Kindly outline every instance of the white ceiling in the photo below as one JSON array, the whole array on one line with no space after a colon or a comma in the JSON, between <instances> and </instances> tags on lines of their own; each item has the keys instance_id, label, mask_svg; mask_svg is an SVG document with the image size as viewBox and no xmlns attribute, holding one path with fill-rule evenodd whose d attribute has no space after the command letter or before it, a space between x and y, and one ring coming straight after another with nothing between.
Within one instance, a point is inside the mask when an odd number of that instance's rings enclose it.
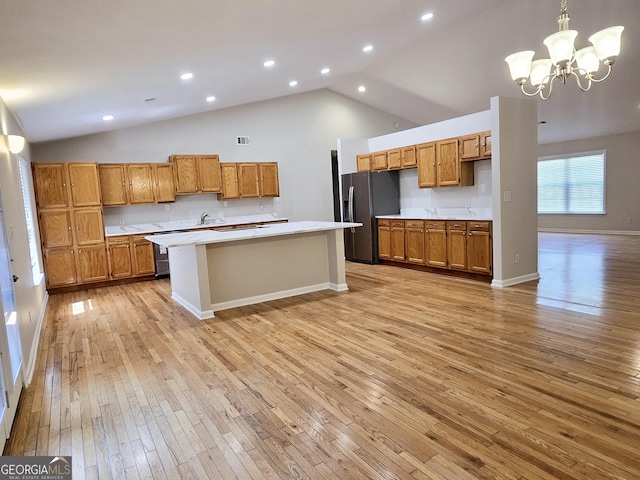
<instances>
[{"instance_id":1,"label":"white ceiling","mask_svg":"<svg viewBox=\"0 0 640 480\"><path fill-rule=\"evenodd\" d=\"M546 56L542 40L557 29L560 0L195 0L179 2L174 0L2 0L0 7L0 95L22 123L29 141L38 142L87 134L254 102L325 87L421 125L488 109L490 96L522 96L510 78L504 57L523 48L537 51L536 58ZM550 101L539 101L539 119L548 122L538 130L541 143L640 130L640 0L568 0L572 28L578 30L577 46L587 46L587 36L607 26L624 25L622 52L609 79L584 94L572 83L556 85ZM436 16L429 22L420 22L420 16L429 10ZM194 79L182 82L178 75L193 71ZM262 62L271 58L277 62L274 68L265 69ZM375 51L364 55L362 46L371 43ZM320 75L321 67L331 67L330 75ZM368 88L364 95L356 90L361 83ZM116 117L109 123L102 120L106 113ZM216 95L216 102L206 103L206 96ZM293 89L287 84L294 79L300 83Z\"/></svg>"}]
</instances>

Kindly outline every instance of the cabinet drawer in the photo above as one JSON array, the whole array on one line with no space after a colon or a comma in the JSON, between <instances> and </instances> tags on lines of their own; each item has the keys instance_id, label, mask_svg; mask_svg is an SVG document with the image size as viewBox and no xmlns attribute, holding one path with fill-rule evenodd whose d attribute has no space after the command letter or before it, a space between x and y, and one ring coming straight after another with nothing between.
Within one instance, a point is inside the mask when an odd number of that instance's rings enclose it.
<instances>
[{"instance_id":1,"label":"cabinet drawer","mask_svg":"<svg viewBox=\"0 0 640 480\"><path fill-rule=\"evenodd\" d=\"M425 221L425 228L428 229L437 229L444 230L446 227L446 222L444 221L437 221L427 220L429 221Z\"/></svg>"},{"instance_id":2,"label":"cabinet drawer","mask_svg":"<svg viewBox=\"0 0 640 480\"><path fill-rule=\"evenodd\" d=\"M469 222L469 230L474 231L483 231L487 232L490 231L490 222Z\"/></svg>"},{"instance_id":3,"label":"cabinet drawer","mask_svg":"<svg viewBox=\"0 0 640 480\"><path fill-rule=\"evenodd\" d=\"M466 232L467 226L467 222L463 221L448 221L447 224L447 229L450 230L465 230Z\"/></svg>"},{"instance_id":4,"label":"cabinet drawer","mask_svg":"<svg viewBox=\"0 0 640 480\"><path fill-rule=\"evenodd\" d=\"M423 229L424 227L424 221L420 220L407 220L405 224L406 228L409 229Z\"/></svg>"},{"instance_id":5,"label":"cabinet drawer","mask_svg":"<svg viewBox=\"0 0 640 480\"><path fill-rule=\"evenodd\" d=\"M144 238L149 234L138 234L132 236L132 241L135 243L144 243L149 241Z\"/></svg>"},{"instance_id":6,"label":"cabinet drawer","mask_svg":"<svg viewBox=\"0 0 640 480\"><path fill-rule=\"evenodd\" d=\"M405 221L403 220L392 220L391 223L391 227L394 228L404 228L405 226Z\"/></svg>"},{"instance_id":7,"label":"cabinet drawer","mask_svg":"<svg viewBox=\"0 0 640 480\"><path fill-rule=\"evenodd\" d=\"M390 222L392 222L388 219L378 219L378 221L377 222L379 227L390 227Z\"/></svg>"},{"instance_id":8,"label":"cabinet drawer","mask_svg":"<svg viewBox=\"0 0 640 480\"><path fill-rule=\"evenodd\" d=\"M129 236L116 236L114 237L107 237L107 239L108 245L127 244L129 243Z\"/></svg>"}]
</instances>

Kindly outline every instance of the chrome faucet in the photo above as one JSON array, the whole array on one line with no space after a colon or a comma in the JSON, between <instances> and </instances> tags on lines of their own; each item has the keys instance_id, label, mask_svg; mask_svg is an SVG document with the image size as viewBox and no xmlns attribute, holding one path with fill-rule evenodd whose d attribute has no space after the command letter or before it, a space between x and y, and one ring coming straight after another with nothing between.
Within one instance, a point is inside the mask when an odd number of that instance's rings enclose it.
<instances>
[{"instance_id":1,"label":"chrome faucet","mask_svg":"<svg viewBox=\"0 0 640 480\"><path fill-rule=\"evenodd\" d=\"M204 211L201 215L200 220L200 225L202 225L204 224L207 217L209 217L209 215L205 212Z\"/></svg>"}]
</instances>

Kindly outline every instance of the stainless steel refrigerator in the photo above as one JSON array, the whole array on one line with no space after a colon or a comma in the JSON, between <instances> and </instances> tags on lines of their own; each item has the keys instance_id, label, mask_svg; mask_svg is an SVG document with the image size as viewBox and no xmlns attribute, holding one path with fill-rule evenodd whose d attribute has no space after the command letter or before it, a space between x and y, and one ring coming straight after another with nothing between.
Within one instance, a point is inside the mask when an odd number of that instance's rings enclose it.
<instances>
[{"instance_id":1,"label":"stainless steel refrigerator","mask_svg":"<svg viewBox=\"0 0 640 480\"><path fill-rule=\"evenodd\" d=\"M400 213L399 175L397 171L369 171L342 175L343 221L360 223L364 226L344 230L345 234L345 255L347 260L366 263L378 263L377 225L374 217L380 215L391 215Z\"/></svg>"}]
</instances>

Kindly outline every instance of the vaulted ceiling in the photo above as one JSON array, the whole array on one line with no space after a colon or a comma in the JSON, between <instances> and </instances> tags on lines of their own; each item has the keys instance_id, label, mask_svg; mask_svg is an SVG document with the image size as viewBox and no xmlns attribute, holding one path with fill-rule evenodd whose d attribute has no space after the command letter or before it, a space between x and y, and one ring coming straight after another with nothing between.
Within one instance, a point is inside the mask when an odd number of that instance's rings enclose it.
<instances>
[{"instance_id":1,"label":"vaulted ceiling","mask_svg":"<svg viewBox=\"0 0 640 480\"><path fill-rule=\"evenodd\" d=\"M536 59L547 55L542 40L557 29L556 19L560 11L560 0L241 0L192 0L181 2L170 0L55 0L3 0L0 10L0 96L19 119L30 142L38 142L93 133L326 88L422 125L488 109L490 96L522 96L510 77L504 59L510 53L525 49L536 50ZM572 79L566 86L556 85L549 101L538 100L539 119L548 122L539 127L539 141L543 143L640 130L640 0L569 0L570 27L579 31L577 46L587 46L589 35L607 26L624 25L622 50L610 78L585 93L579 91ZM420 16L430 11L435 17L423 23ZM192 80L180 80L181 73L193 72ZM270 69L262 65L270 58L276 62ZM374 47L368 54L361 51L367 43ZM324 66L332 69L328 75L319 73ZM115 117L109 123L102 119L108 113ZM366 92L358 92L359 85L366 85ZM205 100L209 96L217 97L212 103Z\"/></svg>"}]
</instances>

